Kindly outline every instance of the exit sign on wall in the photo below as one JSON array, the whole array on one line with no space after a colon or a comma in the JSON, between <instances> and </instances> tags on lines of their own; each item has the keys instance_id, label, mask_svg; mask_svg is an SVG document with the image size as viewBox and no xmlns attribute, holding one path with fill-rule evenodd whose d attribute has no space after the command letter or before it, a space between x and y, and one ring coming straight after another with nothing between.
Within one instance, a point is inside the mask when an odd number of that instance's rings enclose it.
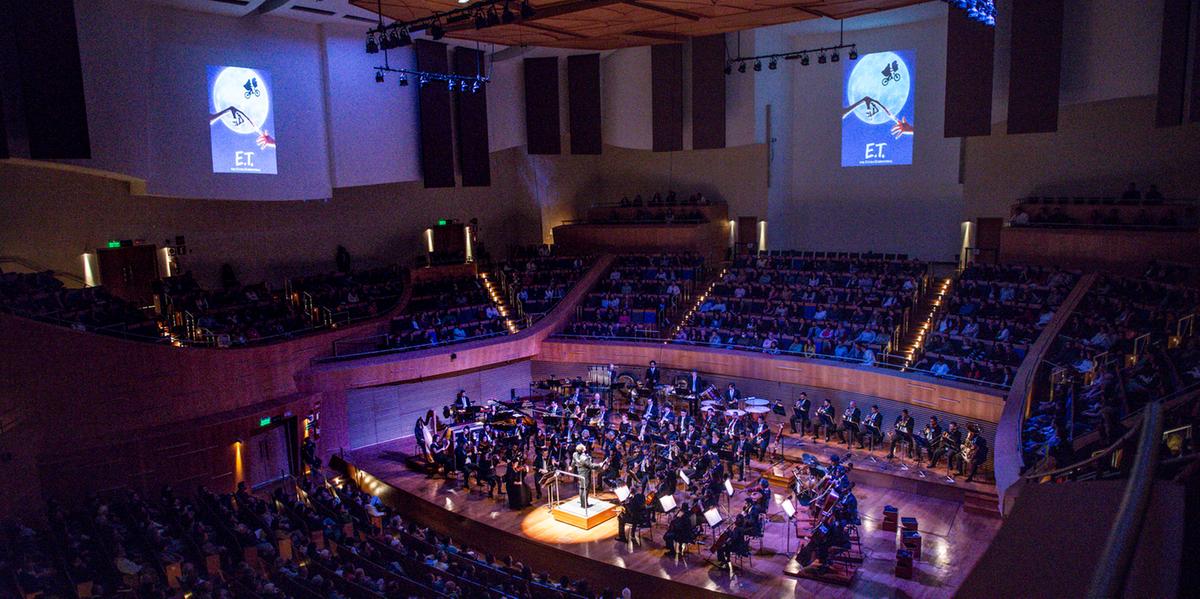
<instances>
[{"instance_id":1,"label":"exit sign on wall","mask_svg":"<svg viewBox=\"0 0 1200 599\"><path fill-rule=\"evenodd\" d=\"M269 426L272 422L272 418L270 417L263 417L265 418L260 418L259 425L261 427Z\"/></svg>"}]
</instances>

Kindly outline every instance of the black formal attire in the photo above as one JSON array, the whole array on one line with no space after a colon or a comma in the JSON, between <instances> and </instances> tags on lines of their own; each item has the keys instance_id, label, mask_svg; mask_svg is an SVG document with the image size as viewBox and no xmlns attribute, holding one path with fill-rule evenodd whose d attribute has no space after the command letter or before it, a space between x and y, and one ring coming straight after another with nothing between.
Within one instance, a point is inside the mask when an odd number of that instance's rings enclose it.
<instances>
[{"instance_id":1,"label":"black formal attire","mask_svg":"<svg viewBox=\"0 0 1200 599\"><path fill-rule=\"evenodd\" d=\"M861 409L856 407L847 414L844 414L841 429L839 432L839 438L846 443L847 447L850 447L852 441L857 438L859 434L862 417Z\"/></svg>"},{"instance_id":2,"label":"black formal attire","mask_svg":"<svg viewBox=\"0 0 1200 599\"><path fill-rule=\"evenodd\" d=\"M811 401L807 398L795 401L793 415L791 419L791 430L793 433L806 434L811 425L809 417L811 406Z\"/></svg>"},{"instance_id":3,"label":"black formal attire","mask_svg":"<svg viewBox=\"0 0 1200 599\"><path fill-rule=\"evenodd\" d=\"M969 473L966 480L968 482L972 482L980 466L986 463L988 450L986 440L980 435L975 435L973 441L976 447L975 454L969 465Z\"/></svg>"},{"instance_id":4,"label":"black formal attire","mask_svg":"<svg viewBox=\"0 0 1200 599\"><path fill-rule=\"evenodd\" d=\"M883 418L881 412L876 411L868 415L864 425L862 434L860 435L859 444L860 448L864 447L867 436L870 436L873 446L882 442L882 426Z\"/></svg>"},{"instance_id":5,"label":"black formal attire","mask_svg":"<svg viewBox=\"0 0 1200 599\"><path fill-rule=\"evenodd\" d=\"M914 420L910 415L906 420L902 415L897 417L895 425L895 434L890 445L888 458L894 457L895 448L901 441L908 441L908 452L910 459L913 455L915 442L913 437L914 425Z\"/></svg>"},{"instance_id":6,"label":"black formal attire","mask_svg":"<svg viewBox=\"0 0 1200 599\"><path fill-rule=\"evenodd\" d=\"M957 462L963 438L962 430L955 429L945 433L941 442L937 444L937 448L931 453L929 468L935 468L943 455L947 456L948 468L953 468Z\"/></svg>"}]
</instances>

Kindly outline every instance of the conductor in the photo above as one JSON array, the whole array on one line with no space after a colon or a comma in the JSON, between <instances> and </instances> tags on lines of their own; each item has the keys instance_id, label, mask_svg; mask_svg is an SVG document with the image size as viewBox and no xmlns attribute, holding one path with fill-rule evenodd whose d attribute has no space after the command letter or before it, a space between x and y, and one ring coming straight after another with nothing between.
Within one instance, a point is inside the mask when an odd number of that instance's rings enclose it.
<instances>
[{"instance_id":1,"label":"conductor","mask_svg":"<svg viewBox=\"0 0 1200 599\"><path fill-rule=\"evenodd\" d=\"M573 462L576 473L580 478L579 483L579 489L581 505L584 509L590 507L588 496L592 486L592 472L603 468L605 463L596 464L584 444L577 444L573 456Z\"/></svg>"}]
</instances>

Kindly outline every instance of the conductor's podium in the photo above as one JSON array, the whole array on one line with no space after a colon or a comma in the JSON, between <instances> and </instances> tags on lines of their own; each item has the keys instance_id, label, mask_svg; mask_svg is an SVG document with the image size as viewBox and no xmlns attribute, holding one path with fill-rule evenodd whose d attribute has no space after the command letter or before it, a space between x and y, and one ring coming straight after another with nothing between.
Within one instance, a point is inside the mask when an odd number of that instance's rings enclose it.
<instances>
[{"instance_id":1,"label":"conductor's podium","mask_svg":"<svg viewBox=\"0 0 1200 599\"><path fill-rule=\"evenodd\" d=\"M597 498L593 496L589 498L591 505L586 509L581 506L579 496L577 495L555 505L551 511L553 518L558 521L586 530L590 529L617 516L618 512L618 505Z\"/></svg>"}]
</instances>

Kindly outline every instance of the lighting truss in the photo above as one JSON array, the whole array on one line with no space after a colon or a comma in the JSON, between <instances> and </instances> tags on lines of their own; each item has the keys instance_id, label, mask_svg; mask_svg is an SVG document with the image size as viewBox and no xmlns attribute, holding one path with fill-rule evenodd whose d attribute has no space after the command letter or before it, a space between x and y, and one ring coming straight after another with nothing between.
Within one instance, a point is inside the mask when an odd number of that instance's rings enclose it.
<instances>
[{"instance_id":1,"label":"lighting truss","mask_svg":"<svg viewBox=\"0 0 1200 599\"><path fill-rule=\"evenodd\" d=\"M734 63L738 65L737 72L745 73L744 65L749 63L755 66L755 71L761 71L762 62L766 60L771 70L775 70L775 65L778 59L789 60L800 60L802 65L808 66L810 59L810 55L816 57L819 64L824 64L828 61L839 62L841 51L847 51L847 57L851 60L856 60L858 56L856 44L839 44L834 46L804 49L778 53L749 56L738 56L727 60L725 71L726 75L732 72Z\"/></svg>"},{"instance_id":2,"label":"lighting truss","mask_svg":"<svg viewBox=\"0 0 1200 599\"><path fill-rule=\"evenodd\" d=\"M966 11L968 17L989 26L995 26L996 9L994 0L944 0L951 6Z\"/></svg>"},{"instance_id":3,"label":"lighting truss","mask_svg":"<svg viewBox=\"0 0 1200 599\"><path fill-rule=\"evenodd\" d=\"M483 85L490 82L490 77L484 74L468 75L433 72L387 66L376 67L376 80L382 83L385 73L395 73L400 75L399 84L407 87L410 78L420 85L426 85L435 82L444 82L450 91L457 91L474 93L479 91Z\"/></svg>"}]
</instances>

